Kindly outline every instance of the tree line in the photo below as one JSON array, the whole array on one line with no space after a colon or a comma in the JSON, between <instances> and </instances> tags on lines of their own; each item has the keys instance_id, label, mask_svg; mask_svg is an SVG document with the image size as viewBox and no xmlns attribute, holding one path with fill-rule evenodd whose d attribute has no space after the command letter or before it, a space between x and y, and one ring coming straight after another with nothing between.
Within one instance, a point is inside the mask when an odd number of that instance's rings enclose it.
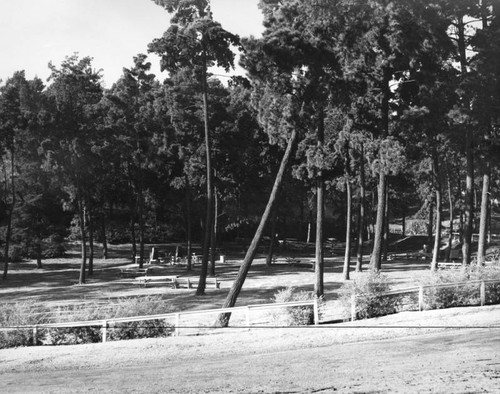
<instances>
[{"instance_id":1,"label":"tree line","mask_svg":"<svg viewBox=\"0 0 500 394\"><path fill-rule=\"evenodd\" d=\"M213 19L209 0L153 0L171 14L171 24L161 38L152 39L147 50L160 56L161 68L170 75L163 82L156 79L145 54L138 54L110 89L103 89L101 71L93 69L91 57L68 56L60 66L50 65L51 75L46 85L39 79L27 80L23 71L15 72L0 88L0 140L2 151L1 223L3 232L3 277L7 278L8 266L16 250L35 258L40 268L43 256L57 252L57 247L68 232L81 242L80 284L92 273L96 239L103 245L104 258L111 233L133 243L132 254L144 262L146 241L184 239L190 268L193 240L202 240L202 267L197 294L204 294L206 276L215 274L214 253L218 238L238 234L253 235L238 275L223 306L234 306L265 231L274 239L278 219L300 211L300 222L315 223L315 295L323 296L323 260L325 233L325 206L341 213L346 243L343 279L349 279L351 252L356 251L356 270L380 270L387 253L390 217L426 216L430 234L434 234L431 269L436 270L444 219L450 221L448 245L455 230L462 233L463 265L472 263L472 233L479 232L477 259L480 264L484 259L491 203L495 194L500 102L500 4L494 0L313 0L261 0L259 4L264 17L263 37L240 37L229 32ZM232 70L236 50L247 77L233 77L223 84L209 72L213 65ZM364 262L367 236L371 239L370 262Z\"/></svg>"}]
</instances>

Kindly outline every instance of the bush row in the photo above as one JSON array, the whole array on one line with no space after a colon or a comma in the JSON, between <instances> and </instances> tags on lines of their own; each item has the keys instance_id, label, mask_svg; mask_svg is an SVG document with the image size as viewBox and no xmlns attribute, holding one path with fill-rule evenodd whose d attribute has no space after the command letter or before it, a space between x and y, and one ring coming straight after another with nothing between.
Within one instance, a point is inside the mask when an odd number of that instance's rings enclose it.
<instances>
[{"instance_id":1,"label":"bush row","mask_svg":"<svg viewBox=\"0 0 500 394\"><path fill-rule=\"evenodd\" d=\"M22 326L33 326L48 323L57 323L100 320L124 317L155 315L155 314L170 313L164 301L158 295L139 298L126 298L110 301L105 305L93 303L70 307L63 307L41 310L32 302L21 302L5 305L0 311L0 348L36 345L58 345L77 344L101 342L102 338L101 326L80 327L72 328L40 328L37 332L35 344L32 328L27 329ZM117 340L167 336L171 335L174 327L163 320L151 320L149 321L119 323L109 327L107 333L107 340Z\"/></svg>"},{"instance_id":2,"label":"bush row","mask_svg":"<svg viewBox=\"0 0 500 394\"><path fill-rule=\"evenodd\" d=\"M488 280L500 280L500 270L498 266L486 267L472 265L467 267L453 270L439 270L428 275L417 282L417 286L424 286L424 309L439 309L452 307L480 305L480 293L477 281ZM418 310L418 292L403 294L383 294L390 290L390 284L388 279L384 274L370 272L354 280L344 284L339 291L340 299L346 319L351 316L351 308L353 295L356 301L356 319L364 319L391 314L407 310ZM485 289L485 304L500 304L500 283L487 283ZM457 286L443 287L437 287L441 284L461 283Z\"/></svg>"}]
</instances>

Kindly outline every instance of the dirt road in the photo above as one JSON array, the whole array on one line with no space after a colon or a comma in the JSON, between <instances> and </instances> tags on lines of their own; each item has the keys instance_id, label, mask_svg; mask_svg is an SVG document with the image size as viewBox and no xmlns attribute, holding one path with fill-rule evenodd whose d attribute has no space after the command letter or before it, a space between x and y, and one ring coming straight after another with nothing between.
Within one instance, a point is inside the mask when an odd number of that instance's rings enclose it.
<instances>
[{"instance_id":1,"label":"dirt road","mask_svg":"<svg viewBox=\"0 0 500 394\"><path fill-rule=\"evenodd\" d=\"M15 393L119 392L124 393L149 392L203 393L212 392L235 393L317 393L321 392L360 393L372 392L431 393L500 393L500 305L480 308L463 308L417 313L404 313L374 320L317 328L261 329L243 330L202 336L139 340L90 345L12 349L0 351L0 392Z\"/></svg>"}]
</instances>

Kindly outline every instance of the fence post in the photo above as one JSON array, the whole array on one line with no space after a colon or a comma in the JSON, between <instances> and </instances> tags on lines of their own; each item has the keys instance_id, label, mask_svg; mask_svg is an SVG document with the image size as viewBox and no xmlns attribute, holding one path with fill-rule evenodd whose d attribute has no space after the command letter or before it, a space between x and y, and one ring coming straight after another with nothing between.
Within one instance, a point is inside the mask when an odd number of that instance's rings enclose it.
<instances>
[{"instance_id":1,"label":"fence post","mask_svg":"<svg viewBox=\"0 0 500 394\"><path fill-rule=\"evenodd\" d=\"M317 325L319 324L319 301L318 297L315 297L314 300L313 310L314 314L314 324Z\"/></svg>"},{"instance_id":2,"label":"fence post","mask_svg":"<svg viewBox=\"0 0 500 394\"><path fill-rule=\"evenodd\" d=\"M180 334L180 315L181 314L177 313L175 315L175 336L179 336Z\"/></svg>"},{"instance_id":3,"label":"fence post","mask_svg":"<svg viewBox=\"0 0 500 394\"><path fill-rule=\"evenodd\" d=\"M105 343L107 339L107 322L105 319L102 323L102 330L101 328L102 336L102 343Z\"/></svg>"},{"instance_id":4,"label":"fence post","mask_svg":"<svg viewBox=\"0 0 500 394\"><path fill-rule=\"evenodd\" d=\"M356 295L354 294L352 294L351 299L351 321L355 321L356 319Z\"/></svg>"},{"instance_id":5,"label":"fence post","mask_svg":"<svg viewBox=\"0 0 500 394\"><path fill-rule=\"evenodd\" d=\"M486 304L485 283L486 282L482 281L480 283L480 305L483 306Z\"/></svg>"},{"instance_id":6,"label":"fence post","mask_svg":"<svg viewBox=\"0 0 500 394\"><path fill-rule=\"evenodd\" d=\"M36 324L34 327L33 325L32 337L33 335L33 345L36 346L37 344L38 328Z\"/></svg>"},{"instance_id":7,"label":"fence post","mask_svg":"<svg viewBox=\"0 0 500 394\"><path fill-rule=\"evenodd\" d=\"M421 284L421 286L419 286L419 290L418 303L419 311L423 311L424 307L424 288Z\"/></svg>"}]
</instances>

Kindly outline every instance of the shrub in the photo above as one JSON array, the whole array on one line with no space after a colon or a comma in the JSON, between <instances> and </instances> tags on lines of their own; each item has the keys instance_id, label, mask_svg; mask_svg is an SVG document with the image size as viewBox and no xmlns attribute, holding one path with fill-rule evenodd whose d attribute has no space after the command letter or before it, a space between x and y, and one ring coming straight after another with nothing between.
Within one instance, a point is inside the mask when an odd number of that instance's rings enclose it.
<instances>
[{"instance_id":1,"label":"shrub","mask_svg":"<svg viewBox=\"0 0 500 394\"><path fill-rule=\"evenodd\" d=\"M495 267L485 267L474 265L467 266L469 267L452 270L440 270L427 277L419 283L422 285L427 286L424 292L424 309L436 309L461 306L480 305L480 299L479 284L476 282L482 280L500 279L500 270ZM500 284L486 284L486 304L492 304L500 302ZM451 287L438 287L438 285L459 283L459 285Z\"/></svg>"},{"instance_id":2,"label":"shrub","mask_svg":"<svg viewBox=\"0 0 500 394\"><path fill-rule=\"evenodd\" d=\"M157 314L168 313L165 303L159 296L136 298L124 298L111 301L103 305L96 302L92 303L82 303L78 305L67 307L61 307L49 311L52 316L51 322L58 323L84 321L97 321L95 326L59 328L39 328L37 335L37 344L58 345L93 343L102 341L102 334L100 320L124 317L153 315ZM165 336L171 335L173 329L171 325L162 320L157 319L143 322L125 322L109 327L106 339L113 340ZM16 303L2 308L0 314L0 326L5 327L31 326L49 322L44 314L33 314L35 303ZM14 328L13 330L0 330L0 348L33 345L33 332L31 328L27 329Z\"/></svg>"},{"instance_id":3,"label":"shrub","mask_svg":"<svg viewBox=\"0 0 500 394\"><path fill-rule=\"evenodd\" d=\"M41 316L33 313L35 306L34 302L17 302L19 303L7 304L3 304L0 310L0 327L5 328L0 331L0 348L4 348L33 345L33 340L32 329L27 329L15 328L21 326L29 326L41 323L40 317Z\"/></svg>"},{"instance_id":4,"label":"shrub","mask_svg":"<svg viewBox=\"0 0 500 394\"><path fill-rule=\"evenodd\" d=\"M287 307L273 310L270 314L272 321L276 324L288 326L309 325L314 323L314 310L313 306L298 306L296 307ZM312 293L303 291L298 292L297 293L293 287L289 287L278 291L274 296L272 300L276 303L281 303L313 300L314 296Z\"/></svg>"},{"instance_id":5,"label":"shrub","mask_svg":"<svg viewBox=\"0 0 500 394\"><path fill-rule=\"evenodd\" d=\"M387 277L379 273L370 272L346 283L339 289L339 299L344 310L346 318L351 315L351 307L353 295L355 297L356 313L356 319L365 319L395 313L398 309L400 302L400 296L383 296L382 293L389 291L390 287Z\"/></svg>"}]
</instances>

